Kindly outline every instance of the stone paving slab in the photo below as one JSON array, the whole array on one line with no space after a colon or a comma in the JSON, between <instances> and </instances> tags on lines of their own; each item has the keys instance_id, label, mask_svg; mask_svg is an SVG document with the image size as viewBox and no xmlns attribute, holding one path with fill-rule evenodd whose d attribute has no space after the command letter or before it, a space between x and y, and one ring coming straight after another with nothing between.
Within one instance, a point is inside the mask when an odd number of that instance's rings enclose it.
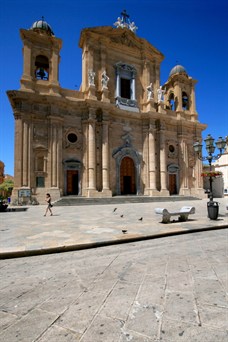
<instances>
[{"instance_id":1,"label":"stone paving slab","mask_svg":"<svg viewBox=\"0 0 228 342\"><path fill-rule=\"evenodd\" d=\"M0 291L0 341L15 342L74 342L194 342L227 342L228 335L227 324L228 305L226 295L227 289L227 247L228 229L215 229L192 234L187 234L143 241L65 253L47 254L33 257L1 260L0 265L1 274Z\"/></svg>"},{"instance_id":2,"label":"stone paving slab","mask_svg":"<svg viewBox=\"0 0 228 342\"><path fill-rule=\"evenodd\" d=\"M53 207L53 216L48 216L44 217L45 206L41 205L35 206L30 206L26 212L6 212L0 213L0 259L12 257L26 256L40 254L73 250L134 241L161 237L174 234L182 234L197 231L227 227L228 223L227 198L216 199L219 203L219 216L217 220L210 220L207 216L207 199L177 202L170 200L170 202L134 203L120 204L96 205ZM177 218L171 219L171 222L166 224L161 223L162 217L154 212L156 207L166 208L172 211L177 210L186 205L196 207L196 213L189 216L189 220L185 222L179 222Z\"/></svg>"}]
</instances>

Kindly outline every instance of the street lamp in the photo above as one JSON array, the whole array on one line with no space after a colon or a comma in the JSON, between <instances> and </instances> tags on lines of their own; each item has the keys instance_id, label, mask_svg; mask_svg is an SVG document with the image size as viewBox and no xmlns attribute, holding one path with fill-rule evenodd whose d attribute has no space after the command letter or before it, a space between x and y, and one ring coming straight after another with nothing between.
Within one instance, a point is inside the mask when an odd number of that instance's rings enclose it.
<instances>
[{"instance_id":1,"label":"street lamp","mask_svg":"<svg viewBox=\"0 0 228 342\"><path fill-rule=\"evenodd\" d=\"M202 156L202 149L203 145L198 142L197 142L193 144L194 151L197 153L197 157L202 161L203 161L207 160L209 164L210 170L209 179L210 189L208 207L208 214L211 219L217 219L218 215L218 204L217 202L213 202L212 181L213 181L211 173L212 169L212 162L219 159L221 156L226 145L226 140L225 140L221 137L218 138L214 146L214 139L209 133L208 135L204 140L206 144L206 151L207 149L208 156ZM214 154L214 153L216 146L219 151L219 153L215 155ZM215 209L216 207L216 213L215 211L214 207Z\"/></svg>"}]
</instances>

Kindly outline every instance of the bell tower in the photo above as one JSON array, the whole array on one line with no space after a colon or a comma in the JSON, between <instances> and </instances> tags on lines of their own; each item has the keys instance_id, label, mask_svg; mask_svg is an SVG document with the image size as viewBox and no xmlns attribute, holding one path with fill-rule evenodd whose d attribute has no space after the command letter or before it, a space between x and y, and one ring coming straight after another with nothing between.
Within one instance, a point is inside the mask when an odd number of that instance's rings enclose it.
<instances>
[{"instance_id":1,"label":"bell tower","mask_svg":"<svg viewBox=\"0 0 228 342\"><path fill-rule=\"evenodd\" d=\"M193 121L197 119L197 116L195 100L195 85L197 81L192 79L187 73L184 67L180 65L175 65L170 72L168 80L164 85L166 93L165 96L165 100L166 108L178 112L184 112L190 115Z\"/></svg>"},{"instance_id":2,"label":"bell tower","mask_svg":"<svg viewBox=\"0 0 228 342\"><path fill-rule=\"evenodd\" d=\"M23 73L20 81L21 85L21 90L31 92L43 94L50 94L59 96L59 72L60 52L62 45L61 39L55 37L50 25L43 19L35 22L29 30L21 29L20 32L21 38L23 42Z\"/></svg>"}]
</instances>

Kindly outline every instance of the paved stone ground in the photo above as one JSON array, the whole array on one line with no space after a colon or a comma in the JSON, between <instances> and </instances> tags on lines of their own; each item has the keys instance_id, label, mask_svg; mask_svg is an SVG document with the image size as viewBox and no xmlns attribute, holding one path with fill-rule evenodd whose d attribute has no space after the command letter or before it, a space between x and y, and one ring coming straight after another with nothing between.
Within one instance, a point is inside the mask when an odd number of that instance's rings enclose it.
<instances>
[{"instance_id":1,"label":"paved stone ground","mask_svg":"<svg viewBox=\"0 0 228 342\"><path fill-rule=\"evenodd\" d=\"M207 199L201 200L176 202L174 201L166 202L138 203L111 205L89 205L81 206L53 207L54 216L48 216L44 217L45 207L42 205L29 207L28 211L24 212L12 212L0 213L0 258L43 253L47 253L55 251L73 250L106 244L119 243L147 238L151 238L171 234L184 233L202 229L220 228L228 225L228 212L226 209L226 199L222 198L218 200L219 204L219 216L217 220L210 220L207 216ZM159 207L175 211L186 205L196 207L196 214L189 216L189 220L185 222L178 222L176 217L172 217L175 221L168 224L161 224L161 216L155 214L154 208ZM122 230L127 230L127 234L123 234Z\"/></svg>"},{"instance_id":2,"label":"paved stone ground","mask_svg":"<svg viewBox=\"0 0 228 342\"><path fill-rule=\"evenodd\" d=\"M227 246L228 238L228 228L198 233L181 235L130 243L78 251L21 258L0 260L0 342L127 342L224 342L228 341L227 326L228 319L226 294L228 290Z\"/></svg>"}]
</instances>

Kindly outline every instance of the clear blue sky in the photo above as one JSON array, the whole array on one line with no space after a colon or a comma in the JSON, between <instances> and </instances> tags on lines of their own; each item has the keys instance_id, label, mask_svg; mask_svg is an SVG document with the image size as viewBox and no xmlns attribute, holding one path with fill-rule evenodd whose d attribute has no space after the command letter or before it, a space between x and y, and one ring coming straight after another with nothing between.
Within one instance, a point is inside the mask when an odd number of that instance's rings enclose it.
<instances>
[{"instance_id":1,"label":"clear blue sky","mask_svg":"<svg viewBox=\"0 0 228 342\"><path fill-rule=\"evenodd\" d=\"M177 62L185 67L189 75L198 81L196 88L196 106L200 122L208 124L208 128L203 133L204 139L209 132L216 139L220 136L228 136L228 4L227 0L96 0L41 0L37 1L27 0L0 0L0 21L1 25L0 36L1 47L0 59L1 63L0 86L0 158L5 164L5 173L14 175L14 117L6 94L7 90L19 90L23 66L22 55L22 44L19 33L20 28L29 29L35 20L39 20L43 16L53 29L55 36L63 40L63 46L61 52L60 75L60 83L63 88L78 89L81 83L81 49L77 46L82 28L98 26L112 26L123 9L127 10L131 20L138 26L137 35L148 40L155 47L166 56L161 66L161 84L165 83L172 68Z\"/></svg>"}]
</instances>

